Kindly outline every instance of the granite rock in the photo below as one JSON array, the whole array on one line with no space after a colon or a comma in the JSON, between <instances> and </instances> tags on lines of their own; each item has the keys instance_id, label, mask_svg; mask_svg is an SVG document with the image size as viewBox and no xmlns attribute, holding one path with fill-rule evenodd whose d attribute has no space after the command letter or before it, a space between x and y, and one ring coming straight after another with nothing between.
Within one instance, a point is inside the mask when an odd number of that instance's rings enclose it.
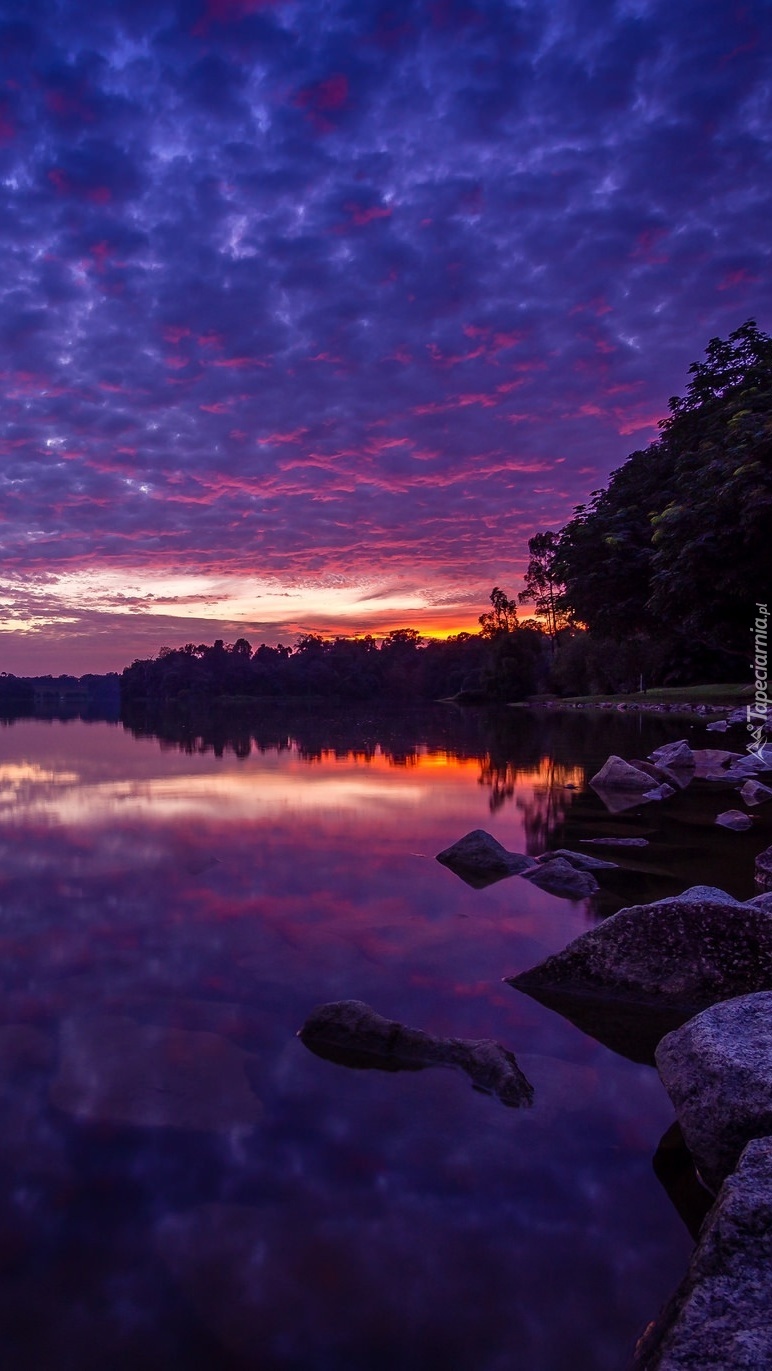
<instances>
[{"instance_id":1,"label":"granite rock","mask_svg":"<svg viewBox=\"0 0 772 1371\"><path fill-rule=\"evenodd\" d=\"M618 864L614 862L597 858L587 854L575 852L571 850L563 848L541 854L536 860L540 865L551 862L558 858L565 860L578 870L583 871L603 869L618 869Z\"/></svg>"},{"instance_id":2,"label":"granite rock","mask_svg":"<svg viewBox=\"0 0 772 1371\"><path fill-rule=\"evenodd\" d=\"M579 870L562 856L556 858L522 873L524 878L549 893L559 897L578 900L586 897L598 890L598 884L591 872Z\"/></svg>"},{"instance_id":3,"label":"granite rock","mask_svg":"<svg viewBox=\"0 0 772 1371\"><path fill-rule=\"evenodd\" d=\"M733 831L743 831L749 829L752 825L753 821L750 815L738 810L734 809L725 811L720 814L716 817L715 823L720 826Z\"/></svg>"},{"instance_id":4,"label":"granite rock","mask_svg":"<svg viewBox=\"0 0 772 1371\"><path fill-rule=\"evenodd\" d=\"M535 865L535 859L522 854L510 852L491 835L484 830L473 830L437 855L436 860L446 866L472 886L480 888L510 876L516 875Z\"/></svg>"},{"instance_id":5,"label":"granite rock","mask_svg":"<svg viewBox=\"0 0 772 1371\"><path fill-rule=\"evenodd\" d=\"M630 764L620 757L612 754L588 783L599 792L617 790L641 795L651 788L651 777Z\"/></svg>"},{"instance_id":6,"label":"granite rock","mask_svg":"<svg viewBox=\"0 0 772 1371\"><path fill-rule=\"evenodd\" d=\"M673 1103L685 1141L705 1182L715 1191L736 1165L743 1148L752 1138L772 1135L772 991L741 996L713 1005L662 1039L656 1051L657 1068Z\"/></svg>"},{"instance_id":7,"label":"granite rock","mask_svg":"<svg viewBox=\"0 0 772 1371\"><path fill-rule=\"evenodd\" d=\"M757 855L755 862L755 882L763 891L768 890L772 891L772 846L770 846Z\"/></svg>"},{"instance_id":8,"label":"granite rock","mask_svg":"<svg viewBox=\"0 0 772 1371\"><path fill-rule=\"evenodd\" d=\"M533 1099L533 1088L517 1065L514 1055L491 1039L473 1040L437 1037L383 1017L361 1001L346 1000L318 1006L311 1014L297 1034L305 1046L319 1056L353 1068L390 1071L419 1070L432 1066L452 1067L466 1072L475 1089L498 1097L504 1104L515 1107L529 1106Z\"/></svg>"},{"instance_id":9,"label":"granite rock","mask_svg":"<svg viewBox=\"0 0 772 1371\"><path fill-rule=\"evenodd\" d=\"M765 785L749 778L742 787L740 791L741 797L748 806L755 806L772 800L772 789Z\"/></svg>"},{"instance_id":10,"label":"granite rock","mask_svg":"<svg viewBox=\"0 0 772 1371\"><path fill-rule=\"evenodd\" d=\"M719 1001L751 992L772 989L772 916L761 908L741 903L712 888L696 887L672 898L620 910L541 963L511 979L510 983L542 1002L554 1005L563 996L606 998L697 1011Z\"/></svg>"},{"instance_id":11,"label":"granite rock","mask_svg":"<svg viewBox=\"0 0 772 1371\"><path fill-rule=\"evenodd\" d=\"M661 1315L640 1340L633 1361L634 1371L764 1371L772 1365L772 1321L769 1314L772 1295L772 1140L766 1138L750 1142L743 1153L736 1171L725 1182L714 1206L705 1221L685 1279Z\"/></svg>"}]
</instances>

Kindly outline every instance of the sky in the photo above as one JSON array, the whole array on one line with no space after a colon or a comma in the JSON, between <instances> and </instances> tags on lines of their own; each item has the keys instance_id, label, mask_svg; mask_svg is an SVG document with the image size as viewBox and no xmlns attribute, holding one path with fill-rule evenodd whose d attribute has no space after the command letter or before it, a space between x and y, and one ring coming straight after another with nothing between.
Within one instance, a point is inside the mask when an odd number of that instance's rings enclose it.
<instances>
[{"instance_id":1,"label":"sky","mask_svg":"<svg viewBox=\"0 0 772 1371\"><path fill-rule=\"evenodd\" d=\"M300 632L381 634L404 624L437 634L475 629L493 584L518 593L534 532L560 527L631 451L647 446L711 337L725 335L750 317L772 329L770 274L772 82L770 5L661 0L285 0L29 0L0 3L0 669L22 674L119 670L134 658L190 641L293 642Z\"/></svg>"}]
</instances>

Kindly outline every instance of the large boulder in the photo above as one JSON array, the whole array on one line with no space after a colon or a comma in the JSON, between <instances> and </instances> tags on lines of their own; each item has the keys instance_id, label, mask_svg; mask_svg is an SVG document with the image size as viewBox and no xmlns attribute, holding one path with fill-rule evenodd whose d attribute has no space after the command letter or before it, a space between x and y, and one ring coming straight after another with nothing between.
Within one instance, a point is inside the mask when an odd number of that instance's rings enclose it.
<instances>
[{"instance_id":1,"label":"large boulder","mask_svg":"<svg viewBox=\"0 0 772 1371\"><path fill-rule=\"evenodd\" d=\"M562 857L556 858L522 873L524 878L549 893L559 897L577 900L585 898L598 890L598 884L591 872L578 869Z\"/></svg>"},{"instance_id":2,"label":"large boulder","mask_svg":"<svg viewBox=\"0 0 772 1371\"><path fill-rule=\"evenodd\" d=\"M623 909L569 944L565 949L508 981L516 988L561 1013L596 1038L635 1060L650 1061L657 1042L665 1033L708 1006L731 997L772 988L772 915L760 907L740 903L724 892L708 887L695 887L676 897Z\"/></svg>"},{"instance_id":3,"label":"large boulder","mask_svg":"<svg viewBox=\"0 0 772 1371\"><path fill-rule=\"evenodd\" d=\"M656 1051L656 1060L662 1081L672 1101L685 1140L706 1183L715 1191L736 1165L743 1148L752 1138L772 1135L772 991L738 997L714 1005L663 1038Z\"/></svg>"},{"instance_id":4,"label":"large boulder","mask_svg":"<svg viewBox=\"0 0 772 1371\"><path fill-rule=\"evenodd\" d=\"M750 1142L743 1153L736 1171L725 1181L715 1205L704 1224L685 1279L656 1322L649 1327L639 1343L632 1363L636 1371L761 1371L772 1366L772 1321L770 1317L770 1295L772 1263L772 1140L767 1138Z\"/></svg>"},{"instance_id":5,"label":"large boulder","mask_svg":"<svg viewBox=\"0 0 772 1371\"><path fill-rule=\"evenodd\" d=\"M438 854L436 860L450 869L473 887L481 888L509 876L519 874L536 864L535 859L522 854L510 852L490 834L483 830L473 830L455 843Z\"/></svg>"},{"instance_id":6,"label":"large boulder","mask_svg":"<svg viewBox=\"0 0 772 1371\"><path fill-rule=\"evenodd\" d=\"M651 789L651 776L630 764L620 757L612 754L597 773L591 778L589 784L596 790L600 792L615 790L641 795Z\"/></svg>"},{"instance_id":7,"label":"large boulder","mask_svg":"<svg viewBox=\"0 0 772 1371\"><path fill-rule=\"evenodd\" d=\"M325 1004L315 1009L297 1034L307 1048L320 1057L357 1069L379 1069L385 1071L419 1070L432 1066L454 1067L466 1073L477 1091L495 1095L506 1105L519 1107L531 1105L533 1098L533 1088L519 1068L514 1055L491 1039L473 1040L437 1037L383 1017L361 1001L347 1000Z\"/></svg>"}]
</instances>

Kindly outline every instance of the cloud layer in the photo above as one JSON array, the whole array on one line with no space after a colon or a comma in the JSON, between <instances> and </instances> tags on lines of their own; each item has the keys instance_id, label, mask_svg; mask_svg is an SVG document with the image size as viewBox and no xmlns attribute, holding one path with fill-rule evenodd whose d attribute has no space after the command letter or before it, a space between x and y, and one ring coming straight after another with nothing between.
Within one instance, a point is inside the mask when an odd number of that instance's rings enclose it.
<instances>
[{"instance_id":1,"label":"cloud layer","mask_svg":"<svg viewBox=\"0 0 772 1371\"><path fill-rule=\"evenodd\" d=\"M708 339L752 315L769 328L770 12L761 2L738 9L642 0L517 4L488 0L298 3L264 0L117 1L107 8L34 3L0 7L5 73L0 88L1 381L0 520L8 630L56 635L64 610L57 578L84 572L139 584L175 581L169 613L199 613L200 576L240 585L237 620L268 628L318 623L319 594L329 585L350 590L351 604L385 591L454 604L457 627L471 624L494 580L515 590L531 533L561 523L633 448L645 446ZM261 592L309 588L315 602L284 621L242 604L248 578ZM69 615L125 613L119 598L96 607L71 595ZM52 595L60 608L46 621L34 608Z\"/></svg>"}]
</instances>

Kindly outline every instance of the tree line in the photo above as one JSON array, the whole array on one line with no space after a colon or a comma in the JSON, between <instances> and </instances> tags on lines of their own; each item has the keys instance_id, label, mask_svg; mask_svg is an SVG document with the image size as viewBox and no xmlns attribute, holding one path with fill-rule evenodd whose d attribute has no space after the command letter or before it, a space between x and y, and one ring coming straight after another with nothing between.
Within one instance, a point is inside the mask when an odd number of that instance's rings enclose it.
<instances>
[{"instance_id":1,"label":"tree line","mask_svg":"<svg viewBox=\"0 0 772 1371\"><path fill-rule=\"evenodd\" d=\"M772 339L750 319L725 339L713 338L707 347L704 361L693 363L685 396L672 398L657 440L629 457L559 532L547 531L531 539L526 592L542 615L554 645L550 684L559 694L636 688L641 679L651 684L693 684L698 681L744 680L750 671L752 630L758 602L767 600L772 582Z\"/></svg>"}]
</instances>

